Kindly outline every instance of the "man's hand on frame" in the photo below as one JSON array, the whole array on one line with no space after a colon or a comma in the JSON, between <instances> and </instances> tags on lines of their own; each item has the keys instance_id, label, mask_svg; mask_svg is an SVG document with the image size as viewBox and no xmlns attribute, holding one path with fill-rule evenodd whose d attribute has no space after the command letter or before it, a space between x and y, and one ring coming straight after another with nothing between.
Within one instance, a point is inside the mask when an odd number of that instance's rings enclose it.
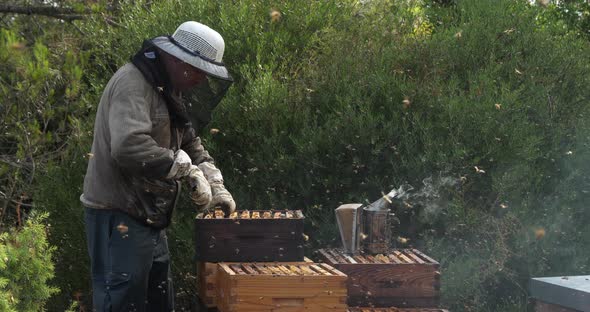
<instances>
[{"instance_id":1,"label":"man's hand on frame","mask_svg":"<svg viewBox=\"0 0 590 312\"><path fill-rule=\"evenodd\" d=\"M204 162L198 165L204 174L208 181L211 187L212 195L212 199L210 204L208 208L220 208L224 211L226 216L228 216L235 211L236 207L235 201L232 196L229 192L225 187L223 183L223 178L219 169L215 167L213 163L208 162Z\"/></svg>"}]
</instances>

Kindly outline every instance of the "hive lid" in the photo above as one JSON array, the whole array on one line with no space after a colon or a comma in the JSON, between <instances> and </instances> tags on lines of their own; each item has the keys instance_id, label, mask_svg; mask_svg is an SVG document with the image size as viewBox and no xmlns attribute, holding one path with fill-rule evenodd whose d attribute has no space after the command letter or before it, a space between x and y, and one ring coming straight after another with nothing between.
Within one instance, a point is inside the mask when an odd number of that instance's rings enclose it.
<instances>
[{"instance_id":1,"label":"hive lid","mask_svg":"<svg viewBox=\"0 0 590 312\"><path fill-rule=\"evenodd\" d=\"M590 312L590 275L585 275L581 276L566 276L552 277L532 278L529 285L530 292L532 298L548 303L557 305L585 312Z\"/></svg>"}]
</instances>

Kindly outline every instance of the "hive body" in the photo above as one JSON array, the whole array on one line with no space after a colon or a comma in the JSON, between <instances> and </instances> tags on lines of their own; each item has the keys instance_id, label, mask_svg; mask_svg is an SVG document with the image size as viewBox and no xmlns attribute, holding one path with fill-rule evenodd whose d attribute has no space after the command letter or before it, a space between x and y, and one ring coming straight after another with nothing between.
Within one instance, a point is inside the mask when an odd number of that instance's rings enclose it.
<instances>
[{"instance_id":1,"label":"hive body","mask_svg":"<svg viewBox=\"0 0 590 312\"><path fill-rule=\"evenodd\" d=\"M319 254L323 261L348 275L348 306L388 307L416 307L420 308L435 307L439 306L440 288L440 280L439 263L415 249L402 249L394 250L387 254L375 256L369 255L361 255L351 256L338 249L320 249Z\"/></svg>"},{"instance_id":2,"label":"hive body","mask_svg":"<svg viewBox=\"0 0 590 312\"><path fill-rule=\"evenodd\" d=\"M346 312L346 298L347 294L346 283L346 275L330 266L325 264L315 264L311 263L290 265L286 264L254 263L226 264L220 262L217 273L217 285L218 309L222 312L295 312L303 311L326 312Z\"/></svg>"},{"instance_id":3,"label":"hive body","mask_svg":"<svg viewBox=\"0 0 590 312\"><path fill-rule=\"evenodd\" d=\"M304 257L303 245L304 241L303 227L304 217L301 211L283 211L242 211L231 216L223 217L212 215L199 215L195 220L195 257L197 261L208 262L265 262L282 261L286 262L303 261Z\"/></svg>"},{"instance_id":4,"label":"hive body","mask_svg":"<svg viewBox=\"0 0 590 312\"><path fill-rule=\"evenodd\" d=\"M203 304L209 308L213 308L217 306L216 294L217 284L217 275L218 263L206 262L197 262L197 275L198 279L197 290ZM304 257L304 261L300 262L290 262L282 263L280 264L287 265L309 263L313 262L309 259ZM231 265L237 263L225 263Z\"/></svg>"}]
</instances>

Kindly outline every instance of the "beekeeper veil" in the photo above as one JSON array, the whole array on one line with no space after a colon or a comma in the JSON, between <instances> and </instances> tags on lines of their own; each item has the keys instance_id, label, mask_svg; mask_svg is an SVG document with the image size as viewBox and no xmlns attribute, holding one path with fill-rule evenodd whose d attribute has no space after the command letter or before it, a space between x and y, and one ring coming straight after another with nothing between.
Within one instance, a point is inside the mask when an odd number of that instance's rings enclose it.
<instances>
[{"instance_id":1,"label":"beekeeper veil","mask_svg":"<svg viewBox=\"0 0 590 312\"><path fill-rule=\"evenodd\" d=\"M206 73L207 79L190 90L184 92L181 96L185 109L186 116L190 119L193 127L198 131L202 130L211 120L212 112L222 99L233 81L222 61L225 46L224 41L220 34L207 26L197 22L189 21L180 25L172 36L161 36L148 40L152 45L186 63Z\"/></svg>"}]
</instances>

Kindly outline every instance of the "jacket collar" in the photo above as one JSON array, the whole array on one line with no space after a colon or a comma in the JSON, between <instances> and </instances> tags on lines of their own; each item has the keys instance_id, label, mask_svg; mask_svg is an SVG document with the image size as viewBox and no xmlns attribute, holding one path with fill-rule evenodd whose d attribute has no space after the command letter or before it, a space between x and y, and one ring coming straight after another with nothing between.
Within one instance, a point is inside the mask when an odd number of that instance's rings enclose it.
<instances>
[{"instance_id":1,"label":"jacket collar","mask_svg":"<svg viewBox=\"0 0 590 312\"><path fill-rule=\"evenodd\" d=\"M167 73L159 55L159 50L147 39L143 44L141 49L131 58L131 62L138 68L144 77L150 84L164 99L168 109L172 125L176 128L186 128L192 126L184 104L181 97L175 94L172 87Z\"/></svg>"}]
</instances>

